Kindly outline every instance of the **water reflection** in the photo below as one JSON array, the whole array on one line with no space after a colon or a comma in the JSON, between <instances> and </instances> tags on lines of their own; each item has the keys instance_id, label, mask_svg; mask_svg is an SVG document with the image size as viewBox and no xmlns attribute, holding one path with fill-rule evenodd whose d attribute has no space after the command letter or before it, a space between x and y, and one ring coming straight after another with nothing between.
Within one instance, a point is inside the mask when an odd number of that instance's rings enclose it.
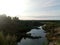
<instances>
[{"instance_id":1,"label":"water reflection","mask_svg":"<svg viewBox=\"0 0 60 45\"><path fill-rule=\"evenodd\" d=\"M29 32L28 33L28 34L31 33L31 36L41 36L43 38L36 39L32 39L28 38L24 39L24 38L21 40L22 41L17 44L20 45L43 45L44 43L47 44L47 39L45 37L46 34L45 34L43 29L40 27L41 29L36 30L38 29L33 29Z\"/></svg>"}]
</instances>

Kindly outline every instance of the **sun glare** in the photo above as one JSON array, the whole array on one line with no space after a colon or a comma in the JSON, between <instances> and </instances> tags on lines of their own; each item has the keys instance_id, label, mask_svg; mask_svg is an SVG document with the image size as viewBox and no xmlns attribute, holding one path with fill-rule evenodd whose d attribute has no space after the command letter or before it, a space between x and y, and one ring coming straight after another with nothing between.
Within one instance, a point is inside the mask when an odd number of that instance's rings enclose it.
<instances>
[{"instance_id":1,"label":"sun glare","mask_svg":"<svg viewBox=\"0 0 60 45\"><path fill-rule=\"evenodd\" d=\"M5 14L9 16L15 16L19 15L22 16L22 14L27 8L27 3L26 5L27 1L25 0L0 0L0 14Z\"/></svg>"}]
</instances>

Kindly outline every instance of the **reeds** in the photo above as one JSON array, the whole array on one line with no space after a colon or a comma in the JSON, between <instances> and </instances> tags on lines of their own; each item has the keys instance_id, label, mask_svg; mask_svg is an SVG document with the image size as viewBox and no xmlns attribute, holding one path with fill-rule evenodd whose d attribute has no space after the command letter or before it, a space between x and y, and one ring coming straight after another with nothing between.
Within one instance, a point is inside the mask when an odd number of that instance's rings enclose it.
<instances>
[{"instance_id":1,"label":"reeds","mask_svg":"<svg viewBox=\"0 0 60 45\"><path fill-rule=\"evenodd\" d=\"M17 45L16 38L16 36L14 35L12 36L8 34L9 35L5 36L4 37L3 32L0 32L0 45Z\"/></svg>"}]
</instances>

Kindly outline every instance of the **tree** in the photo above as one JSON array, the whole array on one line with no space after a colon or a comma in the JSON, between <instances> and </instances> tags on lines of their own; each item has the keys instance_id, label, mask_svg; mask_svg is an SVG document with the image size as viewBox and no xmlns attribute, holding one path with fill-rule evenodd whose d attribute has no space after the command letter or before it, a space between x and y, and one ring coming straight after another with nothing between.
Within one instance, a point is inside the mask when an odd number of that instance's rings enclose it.
<instances>
[{"instance_id":1,"label":"tree","mask_svg":"<svg viewBox=\"0 0 60 45\"><path fill-rule=\"evenodd\" d=\"M31 36L28 36L26 33L29 32L31 29L36 28L37 29L37 27L39 27L40 25L43 25L42 23L36 21L24 21L24 20L19 20L19 18L18 17L13 17L12 19L10 16L0 16L0 31L2 31L5 37L8 34L12 36L12 35L16 35L17 36L17 40L19 40L20 41L24 36L26 36L26 37L34 38L34 37ZM26 34L26 35L22 35L22 34ZM39 38L38 36L37 38ZM36 37L35 38L36 38Z\"/></svg>"}]
</instances>

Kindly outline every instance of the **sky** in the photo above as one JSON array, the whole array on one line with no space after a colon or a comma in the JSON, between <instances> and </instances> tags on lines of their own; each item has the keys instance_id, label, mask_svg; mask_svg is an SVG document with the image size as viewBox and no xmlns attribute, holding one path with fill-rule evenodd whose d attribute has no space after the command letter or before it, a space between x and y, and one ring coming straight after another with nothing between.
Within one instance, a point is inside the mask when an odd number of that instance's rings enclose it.
<instances>
[{"instance_id":1,"label":"sky","mask_svg":"<svg viewBox=\"0 0 60 45\"><path fill-rule=\"evenodd\" d=\"M8 16L12 16L12 17L16 16L20 18L20 19L27 20L60 20L60 0L0 0L0 15L6 14Z\"/></svg>"}]
</instances>

